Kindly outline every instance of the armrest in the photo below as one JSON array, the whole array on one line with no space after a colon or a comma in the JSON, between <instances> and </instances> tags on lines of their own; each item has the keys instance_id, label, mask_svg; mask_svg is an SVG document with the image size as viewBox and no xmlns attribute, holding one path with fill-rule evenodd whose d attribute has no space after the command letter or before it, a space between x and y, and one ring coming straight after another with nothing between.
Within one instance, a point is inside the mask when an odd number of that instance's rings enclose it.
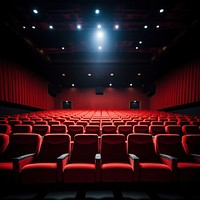
<instances>
[{"instance_id":1,"label":"armrest","mask_svg":"<svg viewBox=\"0 0 200 200\"><path fill-rule=\"evenodd\" d=\"M192 159L194 161L198 163L200 163L200 154L189 154L189 155Z\"/></svg>"},{"instance_id":2,"label":"armrest","mask_svg":"<svg viewBox=\"0 0 200 200\"><path fill-rule=\"evenodd\" d=\"M64 153L66 154L63 154L58 157L57 158L57 178L58 182L62 182L62 175L64 170L64 166L68 163L70 154L68 153Z\"/></svg>"},{"instance_id":3,"label":"armrest","mask_svg":"<svg viewBox=\"0 0 200 200\"><path fill-rule=\"evenodd\" d=\"M32 154L27 154L13 158L12 161L13 159L13 169L14 171L19 173L20 171L21 173L21 170L25 165L30 163L33 162L33 161L35 157L35 153L30 153Z\"/></svg>"},{"instance_id":4,"label":"armrest","mask_svg":"<svg viewBox=\"0 0 200 200\"><path fill-rule=\"evenodd\" d=\"M178 166L177 168L178 162L178 158L165 154L159 154L160 156L161 161L164 165L165 164L171 169L172 173L172 180L177 180L177 170Z\"/></svg>"},{"instance_id":5,"label":"armrest","mask_svg":"<svg viewBox=\"0 0 200 200\"><path fill-rule=\"evenodd\" d=\"M32 154L28 154L16 157L12 159L13 163L13 170L14 178L16 182L19 182L20 176L19 178L20 174L20 173L23 167L28 164L32 163L34 159L36 154L34 153L30 153Z\"/></svg>"},{"instance_id":6,"label":"armrest","mask_svg":"<svg viewBox=\"0 0 200 200\"><path fill-rule=\"evenodd\" d=\"M102 154L98 153L95 155L95 159L96 173L96 182L100 182L101 178L101 155Z\"/></svg>"},{"instance_id":7,"label":"armrest","mask_svg":"<svg viewBox=\"0 0 200 200\"><path fill-rule=\"evenodd\" d=\"M134 173L134 180L135 182L139 181L139 161L140 161L139 157L134 154L128 154L129 156L129 161L133 169Z\"/></svg>"}]
</instances>

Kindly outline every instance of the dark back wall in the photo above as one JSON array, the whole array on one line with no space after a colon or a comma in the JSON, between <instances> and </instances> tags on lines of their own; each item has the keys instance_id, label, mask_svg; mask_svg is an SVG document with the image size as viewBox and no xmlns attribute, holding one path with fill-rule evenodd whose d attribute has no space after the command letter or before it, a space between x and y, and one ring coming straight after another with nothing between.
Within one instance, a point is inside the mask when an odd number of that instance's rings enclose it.
<instances>
[{"instance_id":1,"label":"dark back wall","mask_svg":"<svg viewBox=\"0 0 200 200\"><path fill-rule=\"evenodd\" d=\"M60 109L62 101L66 101L67 100L72 102L72 109L129 109L129 102L135 100L140 101L141 105L141 109L149 109L149 97L148 97L139 89L128 87L130 88L104 88L103 95L96 95L96 89L94 88L71 88L63 90L62 91L55 99L56 109Z\"/></svg>"}]
</instances>

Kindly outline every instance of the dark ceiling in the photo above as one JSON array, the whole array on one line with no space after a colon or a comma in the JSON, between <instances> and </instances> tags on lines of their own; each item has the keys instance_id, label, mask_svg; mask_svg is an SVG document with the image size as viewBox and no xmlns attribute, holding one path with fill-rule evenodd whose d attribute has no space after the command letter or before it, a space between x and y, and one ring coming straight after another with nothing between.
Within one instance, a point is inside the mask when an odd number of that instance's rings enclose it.
<instances>
[{"instance_id":1,"label":"dark ceiling","mask_svg":"<svg viewBox=\"0 0 200 200\"><path fill-rule=\"evenodd\" d=\"M168 71L195 56L199 56L196 50L200 43L199 34L200 34L198 1L152 0L82 0L25 0L15 1L8 0L4 2L1 1L0 9L1 23L1 55L8 56L29 67L41 75L51 83L57 85L62 88L71 87L72 82L77 87L95 87L99 86L108 87L110 82L115 87L128 87L131 82L134 87L147 87ZM102 31L104 37L99 40L96 37L97 31ZM97 16L94 10L98 8L100 12ZM38 14L33 14L33 9L38 9ZM77 29L77 24L81 25L81 30ZM101 24L101 29L96 28L98 24ZM164 12L160 13L160 9L164 9ZM115 29L117 23L119 28ZM101 46L101 51L97 48ZM52 25L53 29L48 28ZM144 28L145 24L149 27ZM35 29L31 28L35 25ZM90 72L91 76L87 76ZM140 77L137 73L141 73Z\"/></svg>"}]
</instances>

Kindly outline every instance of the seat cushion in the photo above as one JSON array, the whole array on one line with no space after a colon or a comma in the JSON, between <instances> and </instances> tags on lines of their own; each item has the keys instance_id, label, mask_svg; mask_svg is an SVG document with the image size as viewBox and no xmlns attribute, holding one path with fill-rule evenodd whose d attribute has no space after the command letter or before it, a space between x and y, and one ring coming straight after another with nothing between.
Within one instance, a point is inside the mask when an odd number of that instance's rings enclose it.
<instances>
[{"instance_id":1,"label":"seat cushion","mask_svg":"<svg viewBox=\"0 0 200 200\"><path fill-rule=\"evenodd\" d=\"M83 163L73 163L65 166L64 171L64 182L67 183L86 183L86 182L90 183L95 182L95 178L96 174L95 164Z\"/></svg>"},{"instance_id":2,"label":"seat cushion","mask_svg":"<svg viewBox=\"0 0 200 200\"><path fill-rule=\"evenodd\" d=\"M102 182L132 182L133 180L133 170L131 165L127 163L105 163L107 164L102 164L101 169L102 177Z\"/></svg>"}]
</instances>

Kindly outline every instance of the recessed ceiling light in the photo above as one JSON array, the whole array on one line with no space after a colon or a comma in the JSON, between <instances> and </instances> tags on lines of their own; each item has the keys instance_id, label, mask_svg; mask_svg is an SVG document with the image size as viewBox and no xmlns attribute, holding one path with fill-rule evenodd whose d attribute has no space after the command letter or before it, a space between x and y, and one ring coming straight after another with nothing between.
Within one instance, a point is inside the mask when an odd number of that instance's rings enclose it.
<instances>
[{"instance_id":1,"label":"recessed ceiling light","mask_svg":"<svg viewBox=\"0 0 200 200\"><path fill-rule=\"evenodd\" d=\"M51 25L48 26L50 27L48 28L53 29L53 26Z\"/></svg>"},{"instance_id":2,"label":"recessed ceiling light","mask_svg":"<svg viewBox=\"0 0 200 200\"><path fill-rule=\"evenodd\" d=\"M26 29L26 26L21 27L24 29Z\"/></svg>"},{"instance_id":3,"label":"recessed ceiling light","mask_svg":"<svg viewBox=\"0 0 200 200\"><path fill-rule=\"evenodd\" d=\"M100 12L99 8L98 10L97 8L95 11L96 14L99 14Z\"/></svg>"},{"instance_id":4,"label":"recessed ceiling light","mask_svg":"<svg viewBox=\"0 0 200 200\"><path fill-rule=\"evenodd\" d=\"M136 49L139 49L138 45L137 47L136 45Z\"/></svg>"},{"instance_id":5,"label":"recessed ceiling light","mask_svg":"<svg viewBox=\"0 0 200 200\"><path fill-rule=\"evenodd\" d=\"M88 72L88 76L91 76L93 74L89 73Z\"/></svg>"},{"instance_id":6,"label":"recessed ceiling light","mask_svg":"<svg viewBox=\"0 0 200 200\"><path fill-rule=\"evenodd\" d=\"M77 26L78 31L79 30L81 29L81 25L79 23Z\"/></svg>"},{"instance_id":7,"label":"recessed ceiling light","mask_svg":"<svg viewBox=\"0 0 200 200\"><path fill-rule=\"evenodd\" d=\"M35 29L37 27L33 26L32 25L32 29Z\"/></svg>"},{"instance_id":8,"label":"recessed ceiling light","mask_svg":"<svg viewBox=\"0 0 200 200\"><path fill-rule=\"evenodd\" d=\"M141 76L141 73L140 72L136 75Z\"/></svg>"},{"instance_id":9,"label":"recessed ceiling light","mask_svg":"<svg viewBox=\"0 0 200 200\"><path fill-rule=\"evenodd\" d=\"M111 72L110 76L114 76L113 72L112 74Z\"/></svg>"},{"instance_id":10,"label":"recessed ceiling light","mask_svg":"<svg viewBox=\"0 0 200 200\"><path fill-rule=\"evenodd\" d=\"M33 8L33 13L36 14L38 14L38 10L34 9Z\"/></svg>"},{"instance_id":11,"label":"recessed ceiling light","mask_svg":"<svg viewBox=\"0 0 200 200\"><path fill-rule=\"evenodd\" d=\"M132 85L134 84L130 83L130 87L134 86Z\"/></svg>"},{"instance_id":12,"label":"recessed ceiling light","mask_svg":"<svg viewBox=\"0 0 200 200\"><path fill-rule=\"evenodd\" d=\"M98 24L97 27L99 29L101 29L101 24Z\"/></svg>"},{"instance_id":13,"label":"recessed ceiling light","mask_svg":"<svg viewBox=\"0 0 200 200\"><path fill-rule=\"evenodd\" d=\"M156 28L159 28L159 25L156 25Z\"/></svg>"},{"instance_id":14,"label":"recessed ceiling light","mask_svg":"<svg viewBox=\"0 0 200 200\"><path fill-rule=\"evenodd\" d=\"M102 50L102 47L100 46L97 48L100 50Z\"/></svg>"},{"instance_id":15,"label":"recessed ceiling light","mask_svg":"<svg viewBox=\"0 0 200 200\"><path fill-rule=\"evenodd\" d=\"M164 9L160 9L159 12L162 13L164 12Z\"/></svg>"},{"instance_id":16,"label":"recessed ceiling light","mask_svg":"<svg viewBox=\"0 0 200 200\"><path fill-rule=\"evenodd\" d=\"M142 44L142 41L139 41L139 44Z\"/></svg>"},{"instance_id":17,"label":"recessed ceiling light","mask_svg":"<svg viewBox=\"0 0 200 200\"><path fill-rule=\"evenodd\" d=\"M76 86L74 85L76 84L72 84L72 87Z\"/></svg>"},{"instance_id":18,"label":"recessed ceiling light","mask_svg":"<svg viewBox=\"0 0 200 200\"><path fill-rule=\"evenodd\" d=\"M146 25L144 25L144 28L147 29L149 27Z\"/></svg>"},{"instance_id":19,"label":"recessed ceiling light","mask_svg":"<svg viewBox=\"0 0 200 200\"><path fill-rule=\"evenodd\" d=\"M62 76L65 77L67 75L64 73L62 73Z\"/></svg>"},{"instance_id":20,"label":"recessed ceiling light","mask_svg":"<svg viewBox=\"0 0 200 200\"><path fill-rule=\"evenodd\" d=\"M115 26L115 29L119 29L119 25L117 23Z\"/></svg>"},{"instance_id":21,"label":"recessed ceiling light","mask_svg":"<svg viewBox=\"0 0 200 200\"><path fill-rule=\"evenodd\" d=\"M110 83L109 86L112 86L112 83Z\"/></svg>"},{"instance_id":22,"label":"recessed ceiling light","mask_svg":"<svg viewBox=\"0 0 200 200\"><path fill-rule=\"evenodd\" d=\"M62 50L66 49L64 48L66 47L62 47Z\"/></svg>"}]
</instances>

